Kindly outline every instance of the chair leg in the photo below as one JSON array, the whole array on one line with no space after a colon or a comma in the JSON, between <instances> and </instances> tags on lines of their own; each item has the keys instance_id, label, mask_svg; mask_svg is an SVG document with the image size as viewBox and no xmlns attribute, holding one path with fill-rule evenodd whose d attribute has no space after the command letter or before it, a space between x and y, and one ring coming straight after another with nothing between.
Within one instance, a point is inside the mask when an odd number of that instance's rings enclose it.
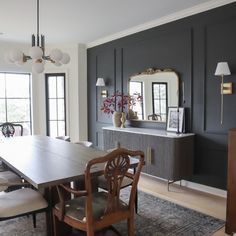
<instances>
[{"instance_id":1,"label":"chair leg","mask_svg":"<svg viewBox=\"0 0 236 236\"><path fill-rule=\"evenodd\" d=\"M132 216L127 220L128 230L128 236L134 236L134 216Z\"/></svg>"},{"instance_id":2,"label":"chair leg","mask_svg":"<svg viewBox=\"0 0 236 236\"><path fill-rule=\"evenodd\" d=\"M36 228L36 214L34 213L32 214L33 220L33 227Z\"/></svg>"},{"instance_id":3,"label":"chair leg","mask_svg":"<svg viewBox=\"0 0 236 236\"><path fill-rule=\"evenodd\" d=\"M135 198L135 212L137 215L138 211L138 191L136 191Z\"/></svg>"}]
</instances>

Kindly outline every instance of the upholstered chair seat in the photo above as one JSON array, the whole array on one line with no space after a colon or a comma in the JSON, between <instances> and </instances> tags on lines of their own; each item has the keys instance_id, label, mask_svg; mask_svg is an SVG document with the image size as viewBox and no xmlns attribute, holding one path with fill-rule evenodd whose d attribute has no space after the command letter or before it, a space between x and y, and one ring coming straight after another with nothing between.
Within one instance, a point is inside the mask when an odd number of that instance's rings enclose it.
<instances>
[{"instance_id":1,"label":"upholstered chair seat","mask_svg":"<svg viewBox=\"0 0 236 236\"><path fill-rule=\"evenodd\" d=\"M0 220L3 220L8 218L12 218L17 216L22 215L41 210L47 208L48 204L44 198L42 197L40 193L30 188L24 188L6 193L0 195Z\"/></svg>"},{"instance_id":2,"label":"upholstered chair seat","mask_svg":"<svg viewBox=\"0 0 236 236\"><path fill-rule=\"evenodd\" d=\"M16 184L18 183L22 183L22 181L20 177L13 172L11 171L2 171L4 172L0 172L0 178L4 178L5 179L9 182L12 182Z\"/></svg>"},{"instance_id":3,"label":"upholstered chair seat","mask_svg":"<svg viewBox=\"0 0 236 236\"><path fill-rule=\"evenodd\" d=\"M65 202L65 215L76 220L78 220L84 222L86 221L86 215L85 217L86 209L85 211L86 201L86 197L78 197ZM92 215L94 220L98 220L102 218L104 215L105 210L106 212L108 197L108 193L106 192L98 192L93 194L92 199L93 211ZM119 209L121 211L126 210L128 209L128 205L126 203L119 199L119 206L117 210ZM55 208L59 210L59 203L55 205Z\"/></svg>"}]
</instances>

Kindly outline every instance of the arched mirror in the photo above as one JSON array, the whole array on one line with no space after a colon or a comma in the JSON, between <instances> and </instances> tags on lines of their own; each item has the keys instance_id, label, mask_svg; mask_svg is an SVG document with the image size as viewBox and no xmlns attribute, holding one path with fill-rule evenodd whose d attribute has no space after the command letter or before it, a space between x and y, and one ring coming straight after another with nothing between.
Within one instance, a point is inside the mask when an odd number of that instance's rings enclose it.
<instances>
[{"instance_id":1,"label":"arched mirror","mask_svg":"<svg viewBox=\"0 0 236 236\"><path fill-rule=\"evenodd\" d=\"M137 102L129 108L128 118L131 120L145 120L161 122L166 122L167 118L168 107L177 107L179 104L179 79L177 73L170 69L163 70L157 69L148 69L144 72L140 73L133 76L129 79L128 86L129 94L132 96L142 95L142 99L141 102Z\"/></svg>"}]
</instances>

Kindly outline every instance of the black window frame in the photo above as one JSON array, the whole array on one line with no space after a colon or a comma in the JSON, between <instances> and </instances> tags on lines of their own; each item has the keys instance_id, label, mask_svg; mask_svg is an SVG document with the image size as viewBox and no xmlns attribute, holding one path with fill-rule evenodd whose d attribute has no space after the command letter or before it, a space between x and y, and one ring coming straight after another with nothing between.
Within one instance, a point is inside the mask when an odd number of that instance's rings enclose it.
<instances>
[{"instance_id":1,"label":"black window frame","mask_svg":"<svg viewBox=\"0 0 236 236\"><path fill-rule=\"evenodd\" d=\"M46 102L46 135L49 136L50 136L50 121L52 120L49 120L50 116L49 109L49 93L48 78L51 77L60 77L58 76L65 78L63 79L64 83L64 112L65 130L65 137L67 134L67 118L66 114L67 109L66 104L66 74L64 73L46 73L45 76L45 84ZM54 121L60 121L58 119ZM58 126L57 127L57 133L58 131ZM57 109L57 113L58 115L58 111ZM55 99L58 100L58 99L59 98ZM58 123L56 124L58 125Z\"/></svg>"},{"instance_id":2,"label":"black window frame","mask_svg":"<svg viewBox=\"0 0 236 236\"><path fill-rule=\"evenodd\" d=\"M168 83L166 82L152 82L152 100L153 114L157 114L155 112L155 100L157 99L154 99L154 85L156 84L160 85L164 84L166 88L166 112L165 114L160 112L161 113L157 115L162 115L160 116L165 115L167 118L167 114L168 106L167 108L168 104ZM157 100L161 100L163 99L159 99ZM161 112L161 107L160 110Z\"/></svg>"}]
</instances>

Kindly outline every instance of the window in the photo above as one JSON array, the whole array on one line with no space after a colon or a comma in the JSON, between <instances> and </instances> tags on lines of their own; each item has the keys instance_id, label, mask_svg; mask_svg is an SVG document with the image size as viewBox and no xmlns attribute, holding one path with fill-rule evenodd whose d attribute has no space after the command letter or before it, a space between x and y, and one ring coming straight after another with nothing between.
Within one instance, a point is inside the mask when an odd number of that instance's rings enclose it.
<instances>
[{"instance_id":1,"label":"window","mask_svg":"<svg viewBox=\"0 0 236 236\"><path fill-rule=\"evenodd\" d=\"M50 136L54 137L59 136L65 136L66 134L66 110L65 89L65 74L61 73L63 74L46 74L46 100L47 118L46 116L47 122L47 135Z\"/></svg>"},{"instance_id":2,"label":"window","mask_svg":"<svg viewBox=\"0 0 236 236\"><path fill-rule=\"evenodd\" d=\"M129 89L129 93L130 95L139 94L143 97L143 84L142 82L130 81L129 86L130 86ZM143 107L142 103L138 103L140 102L136 103L136 105L132 107L132 110L135 112L137 112L137 115L139 119L143 119Z\"/></svg>"},{"instance_id":3,"label":"window","mask_svg":"<svg viewBox=\"0 0 236 236\"><path fill-rule=\"evenodd\" d=\"M15 123L20 123L23 127L23 135L28 135L32 133L31 110L31 83L30 74L8 73L0 72L0 123L10 122ZM17 136L17 129L16 134Z\"/></svg>"},{"instance_id":4,"label":"window","mask_svg":"<svg viewBox=\"0 0 236 236\"><path fill-rule=\"evenodd\" d=\"M164 121L166 121L167 105L167 83L152 83L152 87L153 101L153 114L156 114L161 116L161 120Z\"/></svg>"}]
</instances>

